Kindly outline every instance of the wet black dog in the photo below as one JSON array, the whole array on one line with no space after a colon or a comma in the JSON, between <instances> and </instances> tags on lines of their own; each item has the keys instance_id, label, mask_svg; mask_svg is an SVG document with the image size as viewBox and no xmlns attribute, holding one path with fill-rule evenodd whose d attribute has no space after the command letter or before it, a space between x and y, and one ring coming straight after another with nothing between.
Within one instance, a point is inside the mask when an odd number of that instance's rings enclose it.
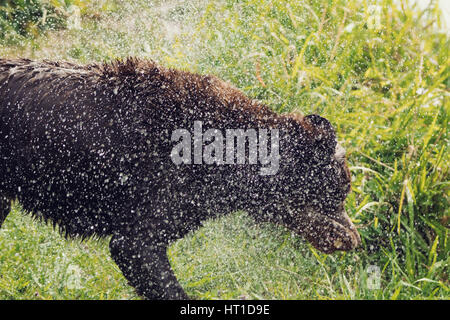
<instances>
[{"instance_id":1,"label":"wet black dog","mask_svg":"<svg viewBox=\"0 0 450 320\"><path fill-rule=\"evenodd\" d=\"M328 121L318 116L279 115L214 77L163 68L150 61L132 59L105 64L82 66L66 63L0 59L0 226L9 212L11 200L18 199L25 210L42 219L57 224L67 236L112 235L110 246L112 257L136 291L148 299L182 299L187 297L172 272L166 253L168 245L201 225L204 220L239 210L245 210L258 221L278 223L302 235L323 252L354 249L359 243L359 235L345 212L343 204L350 189L350 177L343 151L337 144L334 130ZM272 175L260 175L261 165L257 163L223 164L176 164L170 159L175 143L172 139L173 131L181 128L192 129L195 121L202 121L204 130L211 128L220 130L262 128L279 130L279 170Z\"/></svg>"}]
</instances>

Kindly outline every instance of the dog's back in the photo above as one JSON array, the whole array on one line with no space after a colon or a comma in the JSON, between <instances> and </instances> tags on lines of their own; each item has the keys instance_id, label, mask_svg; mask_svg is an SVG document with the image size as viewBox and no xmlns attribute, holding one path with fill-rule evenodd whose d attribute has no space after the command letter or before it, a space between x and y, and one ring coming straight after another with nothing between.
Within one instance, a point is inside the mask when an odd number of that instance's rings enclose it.
<instances>
[{"instance_id":1,"label":"dog's back","mask_svg":"<svg viewBox=\"0 0 450 320\"><path fill-rule=\"evenodd\" d=\"M0 177L0 194L6 201L18 198L23 207L38 217L58 224L69 235L106 235L111 233L113 221L117 222L121 218L111 219L111 215L122 209L120 202L124 197L126 186L116 186L120 180L120 166L110 152L118 148L111 143L111 136L115 135L114 128L107 125L106 109L102 108L109 101L95 101L94 81L100 76L97 72L68 63L36 62L25 60L0 60Z\"/></svg>"}]
</instances>

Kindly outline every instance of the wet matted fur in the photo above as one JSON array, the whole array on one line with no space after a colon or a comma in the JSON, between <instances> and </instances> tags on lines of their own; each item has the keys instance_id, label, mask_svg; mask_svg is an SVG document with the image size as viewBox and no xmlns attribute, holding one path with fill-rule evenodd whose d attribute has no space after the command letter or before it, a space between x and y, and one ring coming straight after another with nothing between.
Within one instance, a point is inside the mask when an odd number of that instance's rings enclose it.
<instances>
[{"instance_id":1,"label":"wet matted fur","mask_svg":"<svg viewBox=\"0 0 450 320\"><path fill-rule=\"evenodd\" d=\"M166 255L168 245L201 225L202 221L239 210L245 210L258 221L281 224L306 238L317 248L325 252L353 249L360 243L359 235L344 210L344 201L350 189L350 176L345 160L345 152L337 145L335 131L327 120L317 115L303 117L291 114L280 115L215 77L164 68L151 61L130 58L124 61L84 66L63 62L0 59L0 226L9 212L11 200L17 199L27 212L55 224L68 236L112 235L110 250L113 258L137 293L150 299L182 299L187 297L174 275ZM174 144L171 139L173 131L180 128L192 129L195 121L202 121L204 129L279 129L280 170L274 175L259 175L259 164L220 165L174 164L169 157Z\"/></svg>"}]
</instances>

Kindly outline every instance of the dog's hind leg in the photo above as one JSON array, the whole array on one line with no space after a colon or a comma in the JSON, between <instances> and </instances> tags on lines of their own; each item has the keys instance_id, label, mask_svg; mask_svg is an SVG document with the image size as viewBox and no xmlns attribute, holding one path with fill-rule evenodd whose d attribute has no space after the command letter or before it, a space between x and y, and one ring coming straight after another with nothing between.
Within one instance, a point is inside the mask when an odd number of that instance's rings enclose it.
<instances>
[{"instance_id":1,"label":"dog's hind leg","mask_svg":"<svg viewBox=\"0 0 450 320\"><path fill-rule=\"evenodd\" d=\"M4 195L3 197L0 193L0 229L4 221L9 213L11 209L11 201L7 198Z\"/></svg>"}]
</instances>

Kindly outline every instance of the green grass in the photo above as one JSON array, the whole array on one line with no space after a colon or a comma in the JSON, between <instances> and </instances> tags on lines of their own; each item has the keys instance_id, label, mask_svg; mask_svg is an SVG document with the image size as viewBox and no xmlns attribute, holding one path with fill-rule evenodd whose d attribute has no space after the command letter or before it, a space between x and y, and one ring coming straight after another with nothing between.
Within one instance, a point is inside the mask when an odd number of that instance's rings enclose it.
<instances>
[{"instance_id":1,"label":"green grass","mask_svg":"<svg viewBox=\"0 0 450 320\"><path fill-rule=\"evenodd\" d=\"M68 9L72 4L80 5L84 2L80 0L0 0L0 44L7 45L13 45L18 44L28 38L38 37L43 32L47 30L57 30L68 26L68 21L67 17L72 11Z\"/></svg>"},{"instance_id":2,"label":"green grass","mask_svg":"<svg viewBox=\"0 0 450 320\"><path fill-rule=\"evenodd\" d=\"M237 213L219 220L206 222L205 227L170 247L169 255L178 278L189 295L203 299L232 298L265 299L449 299L449 172L448 133L450 94L449 35L435 31L441 22L436 2L424 11L400 0L397 7L387 0L369 1L270 1L266 0L174 2L138 1L132 4L122 1L86 1L80 8L81 27L49 32L14 45L0 46L0 56L63 59L84 62L98 61L133 55L150 58L168 66L217 75L281 112L319 113L331 121L337 130L339 139L347 150L352 176L353 191L346 202L347 210L361 233L364 246L357 251L327 255L318 252L305 242L284 229L269 225L256 225L243 213ZM19 213L17 205L0 231L0 299L122 299L137 298L108 256L106 240L66 241L50 228ZM379 289L371 289L371 266L378 267L381 275ZM75 288L67 285L74 270L81 275Z\"/></svg>"}]
</instances>

